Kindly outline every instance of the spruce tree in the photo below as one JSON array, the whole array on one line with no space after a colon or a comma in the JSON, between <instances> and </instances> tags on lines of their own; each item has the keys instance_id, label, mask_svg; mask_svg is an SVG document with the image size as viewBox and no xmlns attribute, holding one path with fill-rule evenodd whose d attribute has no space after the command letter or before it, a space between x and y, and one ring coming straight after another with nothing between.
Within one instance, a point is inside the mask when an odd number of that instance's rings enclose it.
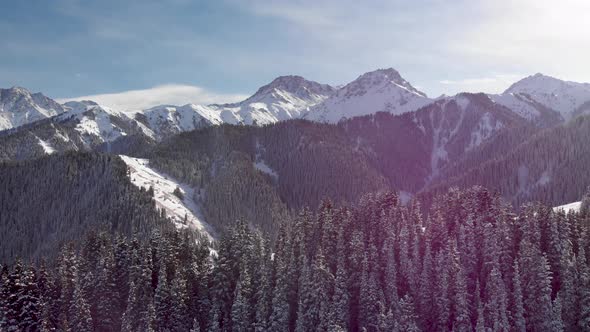
<instances>
[{"instance_id":1,"label":"spruce tree","mask_svg":"<svg viewBox=\"0 0 590 332\"><path fill-rule=\"evenodd\" d=\"M93 327L92 319L90 310L90 306L84 296L83 286L82 283L81 276L77 275L75 281L73 297L72 302L69 309L71 318L69 322L71 327L74 331L87 332L91 332L94 330Z\"/></svg>"},{"instance_id":2,"label":"spruce tree","mask_svg":"<svg viewBox=\"0 0 590 332\"><path fill-rule=\"evenodd\" d=\"M521 274L520 274L518 262L515 260L513 267L514 271L512 283L512 324L514 331L519 332L525 332L526 330L525 312L524 308L523 297L521 282Z\"/></svg>"},{"instance_id":3,"label":"spruce tree","mask_svg":"<svg viewBox=\"0 0 590 332\"><path fill-rule=\"evenodd\" d=\"M400 310L399 327L399 331L412 332L416 332L420 331L416 321L416 317L415 310L412 298L408 295L405 295L400 302Z\"/></svg>"}]
</instances>

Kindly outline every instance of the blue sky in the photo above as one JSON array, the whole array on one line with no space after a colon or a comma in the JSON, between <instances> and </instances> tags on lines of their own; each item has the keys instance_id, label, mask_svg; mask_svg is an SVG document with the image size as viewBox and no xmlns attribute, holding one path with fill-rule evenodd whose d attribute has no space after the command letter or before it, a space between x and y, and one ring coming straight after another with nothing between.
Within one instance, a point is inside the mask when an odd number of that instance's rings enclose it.
<instances>
[{"instance_id":1,"label":"blue sky","mask_svg":"<svg viewBox=\"0 0 590 332\"><path fill-rule=\"evenodd\" d=\"M558 7L550 0L418 0L316 1L308 0L220 0L210 1L164 0L91 1L75 0L23 0L4 3L0 15L0 87L19 85L55 98L66 98L83 96L122 97L131 90L136 98L151 96L158 102L182 103L186 101L205 103L239 100L280 75L295 74L324 83L337 84L347 83L366 71L388 67L396 68L407 80L431 96L468 91L500 92L521 77L539 72L570 80L590 82L590 21L585 18L590 9L590 0L562 0Z\"/></svg>"}]
</instances>

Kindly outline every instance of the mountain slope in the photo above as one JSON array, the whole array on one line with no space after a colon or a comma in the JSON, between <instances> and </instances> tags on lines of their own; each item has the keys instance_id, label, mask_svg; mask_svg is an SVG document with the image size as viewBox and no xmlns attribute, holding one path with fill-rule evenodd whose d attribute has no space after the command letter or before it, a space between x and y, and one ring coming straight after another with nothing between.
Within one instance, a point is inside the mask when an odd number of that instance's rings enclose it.
<instances>
[{"instance_id":1,"label":"mountain slope","mask_svg":"<svg viewBox=\"0 0 590 332\"><path fill-rule=\"evenodd\" d=\"M371 159L373 164L388 178L392 189L416 192L435 179L445 174L445 170L457 160L477 151L479 146L493 141L502 133L515 127L522 126L526 121L503 107L494 103L485 94L460 94L456 96L441 99L417 111L396 116L383 112L368 116L350 119L339 124L346 132L352 142Z\"/></svg>"},{"instance_id":2,"label":"mountain slope","mask_svg":"<svg viewBox=\"0 0 590 332\"><path fill-rule=\"evenodd\" d=\"M127 166L129 171L129 177L132 183L139 188L143 188L146 190L153 190L153 196L157 209L166 211L166 215L174 224L178 228L189 228L196 231L212 242L214 233L212 228L204 220L200 207L196 204L195 197L196 190L190 186L179 182L166 175L159 172L150 167L149 160L136 158L120 155L121 158ZM181 198L175 194L175 190L180 190Z\"/></svg>"},{"instance_id":3,"label":"mountain slope","mask_svg":"<svg viewBox=\"0 0 590 332\"><path fill-rule=\"evenodd\" d=\"M92 102L72 102L64 105L67 109L65 113L5 131L0 133L0 160L23 160L42 156L46 154L67 151L98 151L129 154L137 154L155 143L154 134L149 128L121 113L98 105Z\"/></svg>"},{"instance_id":4,"label":"mountain slope","mask_svg":"<svg viewBox=\"0 0 590 332\"><path fill-rule=\"evenodd\" d=\"M335 123L339 122L340 120L384 111L394 114L399 114L414 111L432 102L426 95L415 88L408 82L395 70L391 69L381 69L363 74L352 82L339 89L326 100L310 109L303 117L308 120Z\"/></svg>"},{"instance_id":5,"label":"mountain slope","mask_svg":"<svg viewBox=\"0 0 590 332\"><path fill-rule=\"evenodd\" d=\"M590 176L587 171L590 159L590 116L581 116L563 125L540 131L523 141L518 135L511 141L505 143L514 148L489 159L482 160L471 169L460 172L454 172L455 176L447 179L441 183L435 184L426 190L431 195L442 192L452 186L464 187L478 184L499 192L507 199L518 206L525 202L537 200L554 206L578 200L590 184Z\"/></svg>"},{"instance_id":6,"label":"mountain slope","mask_svg":"<svg viewBox=\"0 0 590 332\"><path fill-rule=\"evenodd\" d=\"M120 157L85 153L68 153L22 162L0 163L0 197L9 199L0 199L0 261L9 262L18 257L29 259L48 258L55 254L61 243L79 238L91 230L100 229L130 235L134 232L141 236L155 228L170 225L156 209L152 198L145 190L141 190L132 184L127 176L127 169Z\"/></svg>"}]
</instances>

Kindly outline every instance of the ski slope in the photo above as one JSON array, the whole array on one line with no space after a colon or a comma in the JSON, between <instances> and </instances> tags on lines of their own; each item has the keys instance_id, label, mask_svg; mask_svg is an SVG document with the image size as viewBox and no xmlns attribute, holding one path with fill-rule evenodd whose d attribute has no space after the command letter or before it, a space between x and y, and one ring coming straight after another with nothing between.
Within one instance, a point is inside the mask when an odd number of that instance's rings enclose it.
<instances>
[{"instance_id":1,"label":"ski slope","mask_svg":"<svg viewBox=\"0 0 590 332\"><path fill-rule=\"evenodd\" d=\"M151 186L154 190L154 198L157 209L164 209L167 217L169 217L178 229L187 228L195 229L207 237L210 241L215 239L212 227L205 222L199 207L193 199L195 190L188 185L179 182L167 175L159 172L149 166L149 160L120 155L120 156L127 165L130 171L130 178L133 184L140 188L143 187L147 190ZM182 200L172 193L178 187L185 196Z\"/></svg>"}]
</instances>

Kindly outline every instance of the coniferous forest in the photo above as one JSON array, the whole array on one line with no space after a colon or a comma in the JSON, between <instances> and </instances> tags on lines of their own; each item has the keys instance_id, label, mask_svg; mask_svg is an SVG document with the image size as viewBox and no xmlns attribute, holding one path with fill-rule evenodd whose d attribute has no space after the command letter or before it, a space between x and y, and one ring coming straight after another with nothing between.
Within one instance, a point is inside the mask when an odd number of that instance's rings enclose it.
<instances>
[{"instance_id":1,"label":"coniferous forest","mask_svg":"<svg viewBox=\"0 0 590 332\"><path fill-rule=\"evenodd\" d=\"M0 331L405 331L590 331L590 269L587 253L590 249L590 198L586 195L580 211L566 214L541 205L531 204L523 206L518 214L498 196L481 187L466 190L452 189L436 198L431 208L423 212L417 200L404 207L396 194L365 195L354 205L340 207L325 199L316 210L304 209L292 220L283 220L275 240L270 240L244 222L239 222L227 230L213 253L206 243L197 244L189 234L173 230L155 231L146 238L120 236L101 231L90 232L85 238L63 245L55 262L33 263L18 260L0 271Z\"/></svg>"}]
</instances>

